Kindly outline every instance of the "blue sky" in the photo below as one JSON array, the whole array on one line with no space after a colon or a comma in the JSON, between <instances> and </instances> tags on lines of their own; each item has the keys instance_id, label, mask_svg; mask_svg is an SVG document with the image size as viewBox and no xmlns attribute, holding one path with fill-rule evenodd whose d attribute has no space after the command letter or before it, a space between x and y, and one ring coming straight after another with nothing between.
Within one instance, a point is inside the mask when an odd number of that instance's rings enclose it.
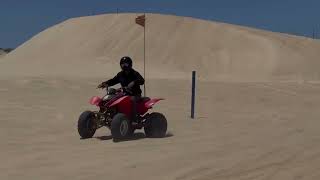
<instances>
[{"instance_id":1,"label":"blue sky","mask_svg":"<svg viewBox=\"0 0 320 180\"><path fill-rule=\"evenodd\" d=\"M235 24L253 27L278 32L282 32L307 36L311 37L315 28L316 34L320 38L320 0L0 0L0 47L16 47L44 29L67 19L73 17L116 12L118 7L120 12L148 12L170 14L193 17Z\"/></svg>"}]
</instances>

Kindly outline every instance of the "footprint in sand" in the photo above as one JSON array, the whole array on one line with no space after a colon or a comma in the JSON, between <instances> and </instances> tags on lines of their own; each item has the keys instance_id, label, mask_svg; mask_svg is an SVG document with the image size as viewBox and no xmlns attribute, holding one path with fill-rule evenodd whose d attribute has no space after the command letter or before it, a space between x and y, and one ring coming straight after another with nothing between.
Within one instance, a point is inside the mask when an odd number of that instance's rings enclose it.
<instances>
[{"instance_id":1,"label":"footprint in sand","mask_svg":"<svg viewBox=\"0 0 320 180\"><path fill-rule=\"evenodd\" d=\"M57 113L56 115L56 119L61 120L63 120L65 116L61 113Z\"/></svg>"},{"instance_id":2,"label":"footprint in sand","mask_svg":"<svg viewBox=\"0 0 320 180\"><path fill-rule=\"evenodd\" d=\"M9 90L10 89L4 88L0 88L0 92L8 92Z\"/></svg>"}]
</instances>

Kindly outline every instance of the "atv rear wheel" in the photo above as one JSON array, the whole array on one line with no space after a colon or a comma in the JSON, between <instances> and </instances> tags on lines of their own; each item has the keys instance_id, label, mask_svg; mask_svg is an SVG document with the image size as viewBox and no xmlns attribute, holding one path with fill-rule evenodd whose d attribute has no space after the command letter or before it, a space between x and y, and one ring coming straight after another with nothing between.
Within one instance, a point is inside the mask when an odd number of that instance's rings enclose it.
<instances>
[{"instance_id":1,"label":"atv rear wheel","mask_svg":"<svg viewBox=\"0 0 320 180\"><path fill-rule=\"evenodd\" d=\"M83 139L92 138L96 131L97 127L95 120L95 116L93 112L89 111L84 111L80 116L78 122L78 130L79 134Z\"/></svg>"},{"instance_id":2,"label":"atv rear wheel","mask_svg":"<svg viewBox=\"0 0 320 180\"><path fill-rule=\"evenodd\" d=\"M160 138L165 137L167 129L167 121L164 115L160 113L152 113L147 117L144 129L145 133L147 137L156 138Z\"/></svg>"},{"instance_id":3,"label":"atv rear wheel","mask_svg":"<svg viewBox=\"0 0 320 180\"><path fill-rule=\"evenodd\" d=\"M113 119L111 125L111 133L113 137L114 140L121 140L126 138L130 135L132 131L131 128L132 128L130 123L128 119L125 114L119 113L113 117Z\"/></svg>"}]
</instances>

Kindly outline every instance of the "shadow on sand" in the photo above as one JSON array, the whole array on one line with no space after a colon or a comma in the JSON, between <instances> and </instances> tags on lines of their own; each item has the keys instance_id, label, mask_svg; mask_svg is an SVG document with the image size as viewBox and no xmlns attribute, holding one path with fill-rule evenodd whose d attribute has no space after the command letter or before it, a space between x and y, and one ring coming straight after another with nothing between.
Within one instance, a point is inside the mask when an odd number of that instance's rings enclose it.
<instances>
[{"instance_id":1,"label":"shadow on sand","mask_svg":"<svg viewBox=\"0 0 320 180\"><path fill-rule=\"evenodd\" d=\"M114 140L113 139L111 135L107 136L103 136L95 137L95 138L100 140L103 141L109 140L113 140L113 143L114 142L118 142L133 141L147 138L144 133L140 132L136 133L135 132L132 136L122 140ZM167 133L165 137L163 138L168 138L174 136L172 133Z\"/></svg>"}]
</instances>

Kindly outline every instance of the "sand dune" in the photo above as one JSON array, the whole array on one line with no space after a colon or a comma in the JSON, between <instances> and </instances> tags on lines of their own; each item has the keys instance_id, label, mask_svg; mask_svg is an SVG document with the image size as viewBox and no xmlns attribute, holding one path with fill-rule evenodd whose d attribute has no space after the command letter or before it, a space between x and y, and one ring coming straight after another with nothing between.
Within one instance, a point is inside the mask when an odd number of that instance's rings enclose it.
<instances>
[{"instance_id":1,"label":"sand dune","mask_svg":"<svg viewBox=\"0 0 320 180\"><path fill-rule=\"evenodd\" d=\"M160 139L149 139L139 130L130 141L114 143L107 129L100 129L92 139L80 140L76 127L79 114L84 110L96 110L87 103L91 96L105 93L95 89L96 85L119 70L118 59L125 54L135 58L135 67L141 71L142 67L142 49L143 43L142 28L134 24L135 14L122 14L120 15L104 15L71 19L46 30L37 35L4 58L0 58L0 160L0 179L21 180L109 179L113 180L138 179L167 180L293 180L319 180L320 152L319 138L320 94L319 76L318 72L319 42L309 39L225 24L172 16L148 14L147 41L147 90L149 96L166 98L152 110L164 113L167 117L169 124L167 137ZM207 81L198 81L196 105L196 119L190 120L190 81L185 79L190 77L190 70L198 70L199 79Z\"/></svg>"},{"instance_id":2,"label":"sand dune","mask_svg":"<svg viewBox=\"0 0 320 180\"><path fill-rule=\"evenodd\" d=\"M320 43L307 38L298 37L269 32L231 25L206 21L190 18L151 14L147 14L147 73L149 78L156 77L185 78L193 70L197 70L201 79L210 80L251 81L311 79L315 81L319 79L318 69L319 63L318 59L319 55ZM135 14L128 14L114 15L104 15L71 19L46 30L28 41L7 57L9 64L4 66L14 66L17 62L24 68L18 70L20 74L32 76L42 75L47 76L77 76L81 75L85 77L91 76L96 77L114 74L115 70L114 66L118 64L118 59L124 55L131 55L136 61L136 67L142 70L143 48L143 29L134 22Z\"/></svg>"}]
</instances>

